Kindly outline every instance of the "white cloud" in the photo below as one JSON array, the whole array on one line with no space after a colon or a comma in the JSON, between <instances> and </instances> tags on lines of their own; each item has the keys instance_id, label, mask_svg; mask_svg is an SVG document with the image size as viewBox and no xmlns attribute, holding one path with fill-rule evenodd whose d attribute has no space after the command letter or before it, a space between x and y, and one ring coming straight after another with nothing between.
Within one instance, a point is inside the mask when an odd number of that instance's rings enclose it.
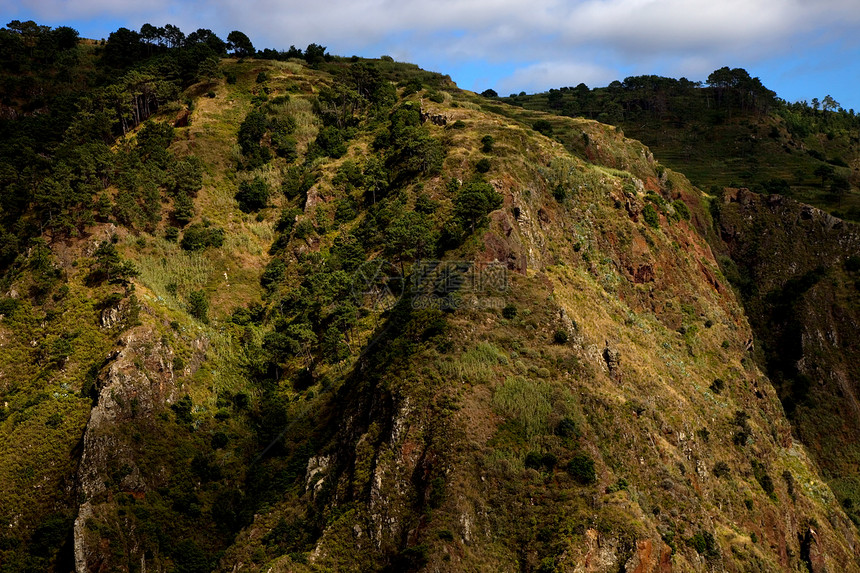
<instances>
[{"instance_id":1,"label":"white cloud","mask_svg":"<svg viewBox=\"0 0 860 573\"><path fill-rule=\"evenodd\" d=\"M328 46L330 51L344 55L421 54L423 60L455 65L463 60L517 63L521 68L497 85L525 89L535 86L572 83L564 77L582 77L586 83L619 77L621 69L644 73L685 74L696 80L722 64L750 66L773 56L798 54L811 42L820 41L825 26L829 38L852 38L860 22L857 0L611 0L439 0L433 3L410 0L332 0L312 2L293 0L153 0L143 3L138 0L31 0L25 8L16 0L0 0L0 11L18 17L23 11L46 23L104 18L134 28L147 21L156 24L175 23L187 32L203 26L223 35L235 28L246 32L259 47L285 48L292 44L302 47L313 41Z\"/></svg>"},{"instance_id":2,"label":"white cloud","mask_svg":"<svg viewBox=\"0 0 860 573\"><path fill-rule=\"evenodd\" d=\"M522 91L531 92L545 91L552 87L575 86L582 82L589 86L604 85L617 78L617 72L612 69L586 63L563 62L543 62L529 65L519 68L512 75L497 82L499 95L506 95L510 93Z\"/></svg>"}]
</instances>

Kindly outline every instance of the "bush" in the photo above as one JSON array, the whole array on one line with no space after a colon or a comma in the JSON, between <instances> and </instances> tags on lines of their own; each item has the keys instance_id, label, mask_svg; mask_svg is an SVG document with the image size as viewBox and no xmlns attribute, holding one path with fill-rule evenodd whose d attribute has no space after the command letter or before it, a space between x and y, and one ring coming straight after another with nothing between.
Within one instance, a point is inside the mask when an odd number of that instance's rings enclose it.
<instances>
[{"instance_id":1,"label":"bush","mask_svg":"<svg viewBox=\"0 0 860 573\"><path fill-rule=\"evenodd\" d=\"M316 183L316 177L313 172L302 166L294 166L287 169L283 178L282 187L282 191L288 199L293 199L299 197L304 197L309 189Z\"/></svg>"},{"instance_id":2,"label":"bush","mask_svg":"<svg viewBox=\"0 0 860 573\"><path fill-rule=\"evenodd\" d=\"M725 384L722 379L716 378L710 386L711 391L716 394L720 394L723 389Z\"/></svg>"},{"instance_id":3,"label":"bush","mask_svg":"<svg viewBox=\"0 0 860 573\"><path fill-rule=\"evenodd\" d=\"M575 421L569 417L564 417L557 425L555 429L555 434L563 438L574 438L579 436L579 431Z\"/></svg>"},{"instance_id":4,"label":"bush","mask_svg":"<svg viewBox=\"0 0 860 573\"><path fill-rule=\"evenodd\" d=\"M493 149L495 141L491 135L486 135L481 138L482 148L483 153L490 153Z\"/></svg>"},{"instance_id":5,"label":"bush","mask_svg":"<svg viewBox=\"0 0 860 573\"><path fill-rule=\"evenodd\" d=\"M476 164L475 169L480 173L486 173L491 169L491 164L489 160L485 158L481 158Z\"/></svg>"},{"instance_id":6,"label":"bush","mask_svg":"<svg viewBox=\"0 0 860 573\"><path fill-rule=\"evenodd\" d=\"M177 242L179 235L179 228L171 226L165 229L164 237L166 241L173 242Z\"/></svg>"},{"instance_id":7,"label":"bush","mask_svg":"<svg viewBox=\"0 0 860 573\"><path fill-rule=\"evenodd\" d=\"M596 474L594 461L586 453L581 453L576 455L571 459L566 468L569 474L578 482L583 485L588 485L596 482Z\"/></svg>"},{"instance_id":8,"label":"bush","mask_svg":"<svg viewBox=\"0 0 860 573\"><path fill-rule=\"evenodd\" d=\"M312 157L319 157L328 156L336 159L341 157L347 153L347 146L343 134L340 129L334 126L322 127L316 138L309 148L308 155Z\"/></svg>"},{"instance_id":9,"label":"bush","mask_svg":"<svg viewBox=\"0 0 860 573\"><path fill-rule=\"evenodd\" d=\"M197 223L188 227L183 234L180 244L181 248L185 250L192 251L201 250L210 246L218 248L223 245L224 237L224 233L223 229L215 227L210 227L203 223Z\"/></svg>"},{"instance_id":10,"label":"bush","mask_svg":"<svg viewBox=\"0 0 860 573\"><path fill-rule=\"evenodd\" d=\"M569 338L567 331L563 329L559 329L554 332L553 339L554 343L562 345L567 343Z\"/></svg>"},{"instance_id":11,"label":"bush","mask_svg":"<svg viewBox=\"0 0 860 573\"><path fill-rule=\"evenodd\" d=\"M700 555L705 555L708 559L713 559L719 556L719 552L717 543L712 533L700 531L687 540L686 539L687 544L694 548Z\"/></svg>"},{"instance_id":12,"label":"bush","mask_svg":"<svg viewBox=\"0 0 860 573\"><path fill-rule=\"evenodd\" d=\"M507 319L514 319L517 315L517 307L511 304L507 304L502 310L502 316Z\"/></svg>"},{"instance_id":13,"label":"bush","mask_svg":"<svg viewBox=\"0 0 860 573\"><path fill-rule=\"evenodd\" d=\"M691 216L689 209L686 204L681 200L679 199L672 202L673 207L676 215L679 219L684 220L689 220Z\"/></svg>"},{"instance_id":14,"label":"bush","mask_svg":"<svg viewBox=\"0 0 860 573\"><path fill-rule=\"evenodd\" d=\"M775 489L773 481L769 474L768 474L764 465L757 460L753 460L752 463L753 474L767 495L772 499L776 500Z\"/></svg>"},{"instance_id":15,"label":"bush","mask_svg":"<svg viewBox=\"0 0 860 573\"><path fill-rule=\"evenodd\" d=\"M530 452L525 456L524 463L525 467L537 470L545 469L547 471L552 471L558 463L557 456L549 452L544 453L534 452Z\"/></svg>"},{"instance_id":16,"label":"bush","mask_svg":"<svg viewBox=\"0 0 860 573\"><path fill-rule=\"evenodd\" d=\"M227 434L223 432L219 431L214 434L211 439L211 444L213 449L221 449L225 447L229 442L229 438Z\"/></svg>"},{"instance_id":17,"label":"bush","mask_svg":"<svg viewBox=\"0 0 860 573\"><path fill-rule=\"evenodd\" d=\"M727 463L723 461L720 461L715 464L713 469L713 473L715 477L720 478L730 475L730 469Z\"/></svg>"},{"instance_id":18,"label":"bush","mask_svg":"<svg viewBox=\"0 0 860 573\"><path fill-rule=\"evenodd\" d=\"M239 185L239 189L235 196L241 210L246 213L257 211L266 207L270 193L270 189L265 181L259 177L255 177L252 181L244 181Z\"/></svg>"},{"instance_id":19,"label":"bush","mask_svg":"<svg viewBox=\"0 0 860 573\"><path fill-rule=\"evenodd\" d=\"M283 277L286 270L286 265L282 259L274 258L267 266L261 276L260 281L262 287L268 290L272 289Z\"/></svg>"},{"instance_id":20,"label":"bush","mask_svg":"<svg viewBox=\"0 0 860 573\"><path fill-rule=\"evenodd\" d=\"M547 120L537 120L532 126L534 130L546 136L551 136L553 132L553 128L551 123Z\"/></svg>"},{"instance_id":21,"label":"bush","mask_svg":"<svg viewBox=\"0 0 860 573\"><path fill-rule=\"evenodd\" d=\"M653 205L649 204L644 207L642 212L643 218L646 223L653 228L659 228L659 217L657 212Z\"/></svg>"}]
</instances>

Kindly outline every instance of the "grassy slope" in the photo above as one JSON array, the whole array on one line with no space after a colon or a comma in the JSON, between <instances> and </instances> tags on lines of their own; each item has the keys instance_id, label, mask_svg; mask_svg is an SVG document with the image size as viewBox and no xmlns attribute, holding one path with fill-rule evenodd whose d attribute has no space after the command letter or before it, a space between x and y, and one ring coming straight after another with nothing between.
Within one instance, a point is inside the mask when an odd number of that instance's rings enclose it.
<instances>
[{"instance_id":1,"label":"grassy slope","mask_svg":"<svg viewBox=\"0 0 860 573\"><path fill-rule=\"evenodd\" d=\"M222 561L223 570L250 559L262 566L280 542L290 545L283 528L309 523L308 507L322 511L327 525L320 544L310 555L295 553L269 564L276 570L293 570L306 560L326 568L370 567L406 546L394 567L428 566L441 570L568 567L584 558L590 531L598 531L621 564L635 554L636 541L650 540L658 554L665 539L678 548L673 560L680 570L695 570L703 559L685 541L706 530L718 538L722 557L716 558L729 570L779 570L800 565L794 532L803 522L784 523L783 511L806 516L840 511L831 493L815 474L801 446L793 443L776 396L742 349L751 332L707 245L689 224L661 217L661 230L655 232L620 208L625 199L641 206L643 191L625 197L624 182L666 193L666 179L705 217L695 191L677 174L659 177L646 149L593 122L564 120L571 129L586 130L611 169L600 168L570 156L559 146L500 117L482 113L472 95L453 92L458 107L425 103L427 109L466 123L465 129L450 131L452 146L444 174L459 176L477 160L480 136L491 134L498 141L489 178L505 196L505 210L494 215L490 233L470 242L451 258L491 260L514 252L527 260L527 274L511 276L511 290L496 295L519 310L516 319L503 319L497 311L468 307L449 317L449 335L422 343L406 364L385 363L352 372L329 406L332 416L352 422L317 453L324 458L321 500L309 489L258 519ZM560 469L537 471L523 466L528 452L553 453L562 466L579 451L597 460L598 484L583 488ZM732 443L738 409L752 414L752 441L739 445ZM763 461L777 486L771 500L753 475L751 460ZM548 195L560 173L569 173L572 198L560 206ZM657 270L657 283L633 285L632 270L647 263ZM602 354L606 345L622 354L622 371L609 375ZM562 418L575 419L578 435L562 439L553 430ZM843 516L839 527L825 535L838 546L842 535L854 536ZM441 181L425 182L432 197L446 202ZM714 478L712 471L717 460L729 464L730 478ZM789 471L798 484L794 502L781 475ZM568 329L571 344L551 344L556 329ZM833 548L842 567L856 567L846 551ZM707 388L717 376L729 382L720 395ZM601 493L622 478L630 485L618 493ZM520 207L520 222L513 221L512 207ZM434 486L445 492L434 498Z\"/></svg>"},{"instance_id":2,"label":"grassy slope","mask_svg":"<svg viewBox=\"0 0 860 573\"><path fill-rule=\"evenodd\" d=\"M224 63L239 73L237 85L217 84L213 100L196 91L191 126L182 130L173 150L200 155L206 166L204 185L195 202L199 216L227 229L226 247L191 256L157 236L120 236L122 251L142 269L136 289L143 306L141 325L131 331L163 342L188 365L176 371L171 401L187 392L193 400L192 426L179 424L164 403L162 415L122 417L113 432L122 453L148 483L146 499L132 502L117 480L86 533L106 545L118 564L134 555L120 550L130 525L163 526L175 540L193 540L213 555L225 549L220 566L227 571L240 561L252 570L295 570L307 563L334 568L431 565L438 570L568 568L584 560L593 535L599 535L616 569L646 544L668 557L679 570L697 570L718 562L729 571L799 568L798 536L813 518L832 568L856 569L845 543L855 535L800 445L791 443L789 429L770 386L743 353L749 329L704 240L668 206L660 206L660 229L645 226L640 215L646 190L687 201L695 218L707 218L700 196L680 175L658 169L645 147L604 126L584 120L555 119L576 154L509 119L530 119L511 107L498 116L484 112L482 99L449 86L440 105L423 99L423 108L466 123L464 130L427 126L449 149L443 173L420 182L439 207L440 220L452 210L448 178L468 179L481 156L492 161L488 178L505 198L504 208L493 214L488 232L468 239L450 259L507 261L523 274L509 273L510 289L474 298L474 304L446 316L447 334L416 339L406 360L386 353L400 338L323 369L316 384L299 392L285 378L275 391L288 402L285 444L269 464L253 465L262 446L251 439L246 415L218 400L228 391L254 391L240 369L246 358L238 340L249 332L224 320L232 308L260 299L259 275L267 260L277 208L266 209L261 220L238 211L232 198L241 175L233 169L235 133L250 104L258 70L266 69L273 94L289 91L291 112L300 117L299 150L316 134L306 98L330 77L300 65L250 61ZM255 506L253 521L232 544L230 534L207 535L199 518L172 513L165 501L199 480L187 473L195 452L203 452L244 490L252 480L270 480L274 494ZM361 159L369 148L371 133L352 141L347 158L322 163L318 191L325 200L314 214L324 251L337 233L324 224L340 191L329 182L343 159ZM82 346L64 368L73 373L76 356L92 361L112 346L113 332L100 330L90 309L85 320L68 311L60 320L88 326ZM595 460L597 483L581 486L562 467L579 452ZM185 314L187 295L203 288L213 302L209 326ZM191 488L206 516L223 500L219 486L202 483ZM324 457L320 495L303 485L309 456ZM12 370L30 363L24 328L16 330ZM776 487L770 499L751 470L752 459L763 462ZM734 445L736 410L748 412L751 440ZM528 452L556 455L558 466L536 470L524 466ZM719 545L719 556L700 556L694 538L712 532ZM73 273L70 283L75 308L89 309L74 297L102 298L106 293L87 291ZM367 341L375 324L389 325L391 316L366 315L356 340ZM230 435L231 447L210 453L208 442L217 430ZM482 310L480 302L492 299L515 306L517 316L503 319L497 304ZM63 432L68 452L84 430L86 400L75 432ZM620 369L610 373L603 355L607 347L620 353ZM490 133L497 142L493 153L480 152L480 138ZM47 421L57 396L31 410ZM655 282L636 283L632 277L648 265ZM795 501L780 476L786 470L796 479ZM277 185L282 164L258 173ZM560 204L550 194L561 183L571 196ZM577 430L558 436L558 423L568 417ZM728 477L713 476L716 461L728 463ZM717 376L727 383L720 395L707 388ZM279 476L298 471L298 482L280 485ZM551 343L557 329L568 332L567 344ZM78 258L88 241L81 241L66 259ZM304 526L311 532L310 542L296 542ZM3 430L26 411L16 408ZM48 480L71 474L67 466ZM417 188L406 188L412 202Z\"/></svg>"}]
</instances>

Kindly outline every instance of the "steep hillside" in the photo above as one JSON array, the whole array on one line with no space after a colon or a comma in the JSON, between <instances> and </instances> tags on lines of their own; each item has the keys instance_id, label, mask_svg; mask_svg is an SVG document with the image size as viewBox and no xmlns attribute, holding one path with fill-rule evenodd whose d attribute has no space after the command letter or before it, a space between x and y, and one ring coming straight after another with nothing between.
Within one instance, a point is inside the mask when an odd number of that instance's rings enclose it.
<instances>
[{"instance_id":1,"label":"steep hillside","mask_svg":"<svg viewBox=\"0 0 860 573\"><path fill-rule=\"evenodd\" d=\"M220 71L184 90L181 105L166 105L111 144L91 217L28 242L4 278L1 312L0 444L0 571L155 571L474 570L533 571L859 571L857 532L789 424L775 389L749 354L750 324L700 229L712 228L706 199L686 178L657 164L647 148L611 127L583 119L554 119L586 147L571 150L505 115L483 109L482 99L453 85L448 78L391 61L329 58L311 62L220 59Z\"/></svg>"},{"instance_id":2,"label":"steep hillside","mask_svg":"<svg viewBox=\"0 0 860 573\"><path fill-rule=\"evenodd\" d=\"M717 205L718 229L727 251L721 262L738 288L756 333L758 362L766 368L779 394L796 433L811 449L832 488L856 523L855 505L858 501L858 454L856 447L860 416L858 394L860 341L858 337L858 271L860 267L860 229L816 209L777 195L765 197L743 190L728 190Z\"/></svg>"}]
</instances>

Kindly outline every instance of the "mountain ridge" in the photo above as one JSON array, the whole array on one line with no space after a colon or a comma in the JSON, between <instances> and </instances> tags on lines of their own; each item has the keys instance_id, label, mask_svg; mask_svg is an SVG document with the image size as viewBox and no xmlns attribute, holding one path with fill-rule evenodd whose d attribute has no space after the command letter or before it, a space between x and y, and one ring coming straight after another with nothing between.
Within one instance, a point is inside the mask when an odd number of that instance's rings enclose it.
<instances>
[{"instance_id":1,"label":"mountain ridge","mask_svg":"<svg viewBox=\"0 0 860 573\"><path fill-rule=\"evenodd\" d=\"M444 77L392 62L343 61L319 70L298 61L219 60L225 77L190 85L180 109L165 106L110 150L131 174L148 174L159 195L158 219L149 230L145 211L122 224L124 194L145 193L148 179L130 184L113 173L103 191L112 209L79 235L34 242L7 277L3 307L4 372L16 372L15 384L4 383L3 433L20 441L3 453L8 483L27 486L69 476L75 484L56 498L54 487L0 492L18 513L18 528L0 544L5 570L69 570L140 570L461 570L465 568L538 571L857 570L856 530L792 431L774 388L746 350L754 332L706 237L714 228L709 198L616 128L587 120L559 119L579 142L572 152L522 123L486 111L487 99L458 89ZM369 286L370 301L355 295L354 280L366 262L392 262ZM463 286L477 265L498 262L507 271L480 290ZM397 304L379 307L375 295L411 276ZM63 468L33 466L60 446ZM65 439L50 445L34 437L45 430ZM185 107L189 124L167 130ZM47 507L20 519L33 499ZM62 403L78 417L54 417ZM36 357L40 372L25 366Z\"/></svg>"}]
</instances>

